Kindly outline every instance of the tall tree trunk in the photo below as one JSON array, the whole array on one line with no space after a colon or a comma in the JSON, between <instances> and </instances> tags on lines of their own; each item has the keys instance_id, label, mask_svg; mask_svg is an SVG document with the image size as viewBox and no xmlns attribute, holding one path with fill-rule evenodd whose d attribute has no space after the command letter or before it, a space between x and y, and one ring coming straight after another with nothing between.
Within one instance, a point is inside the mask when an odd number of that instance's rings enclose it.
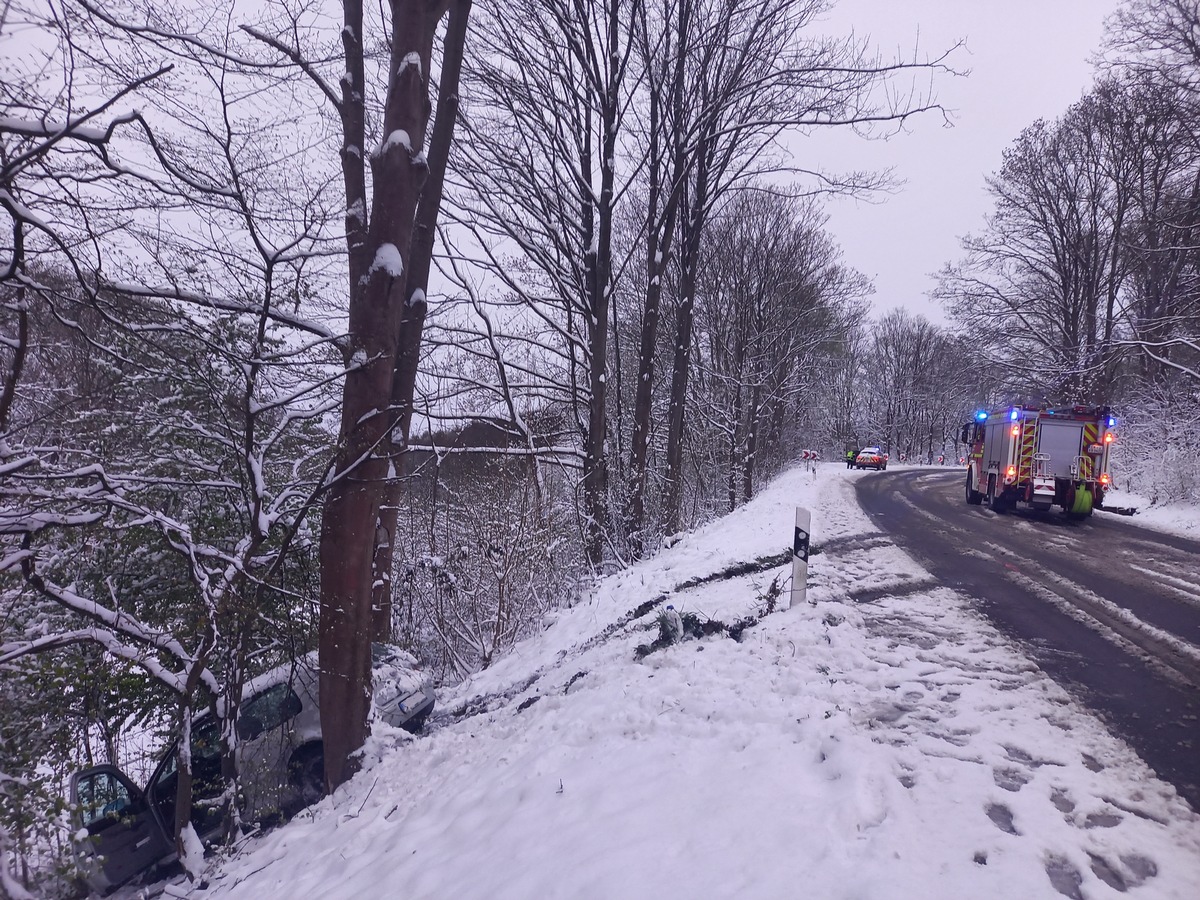
<instances>
[{"instance_id":1,"label":"tall tree trunk","mask_svg":"<svg viewBox=\"0 0 1200 900\"><path fill-rule=\"evenodd\" d=\"M592 192L592 110L585 109L580 164L580 192L579 201L580 231L586 243L583 255L584 283L584 318L583 325L587 346L586 360L587 394L586 418L582 421L583 473L583 536L585 555L592 566L598 565L602 561L604 520L602 508L603 413L598 401L605 392L604 372L605 360L597 356L597 348L606 349L607 317L598 316L598 256L599 240L596 205Z\"/></svg>"},{"instance_id":2,"label":"tall tree trunk","mask_svg":"<svg viewBox=\"0 0 1200 900\"><path fill-rule=\"evenodd\" d=\"M676 128L671 131L672 163L665 175L659 157L660 142L665 125L665 114L657 90L650 91L650 117L651 139L648 162L650 183L647 218L647 282L639 342L638 372L635 390L628 491L625 513L625 524L630 555L639 559L645 551L645 493L653 398L654 368L660 318L663 277L666 273L682 191L682 182L687 156L684 136L679 125L684 119L684 88L686 54L677 48L670 85L670 103ZM678 5L677 47L683 48L690 27L691 5L685 2ZM659 206L662 197L661 222Z\"/></svg>"},{"instance_id":3,"label":"tall tree trunk","mask_svg":"<svg viewBox=\"0 0 1200 900\"><path fill-rule=\"evenodd\" d=\"M749 502L753 495L753 482L759 438L759 431L762 426L761 419L762 388L760 382L756 380L749 406L749 429L746 440L746 450L743 462L742 473L742 503Z\"/></svg>"},{"instance_id":4,"label":"tall tree trunk","mask_svg":"<svg viewBox=\"0 0 1200 900\"><path fill-rule=\"evenodd\" d=\"M188 847L183 838L183 832L190 822L193 804L192 724L194 716L194 702L195 694L207 665L212 646L210 641L205 641L187 672L182 693L179 698L180 740L176 751L177 761L176 795L174 809L173 835L177 854L180 860L188 859ZM199 864L201 860L188 860L188 865Z\"/></svg>"},{"instance_id":5,"label":"tall tree trunk","mask_svg":"<svg viewBox=\"0 0 1200 900\"><path fill-rule=\"evenodd\" d=\"M410 261L415 212L428 167L418 149L424 145L430 110L427 80L436 28L449 0L393 0L388 92L383 117L383 143L371 156L374 190L364 246L354 246L362 231L347 232L351 255L348 348L338 454L323 513L321 541L320 686L326 786L332 791L357 769L350 755L366 741L369 710L370 654L375 548L390 471L391 406L401 315L406 296L405 272ZM357 56L357 70L349 64L343 84L343 117L351 106L360 110L364 88L361 79L362 4L347 0L343 40L349 63ZM362 152L362 143L344 148L343 157Z\"/></svg>"},{"instance_id":6,"label":"tall tree trunk","mask_svg":"<svg viewBox=\"0 0 1200 900\"><path fill-rule=\"evenodd\" d=\"M654 361L659 323L663 273L666 267L666 255L671 236L664 226L662 233L652 226L648 234L647 283L639 343L638 372L635 388L632 435L631 440L628 496L625 513L625 524L630 555L639 559L645 551L645 504L646 470L649 446L653 391ZM653 200L657 188L652 184L649 218L653 221L658 215ZM652 180L657 177L657 165L652 162ZM652 145L651 159L656 151Z\"/></svg>"},{"instance_id":7,"label":"tall tree trunk","mask_svg":"<svg viewBox=\"0 0 1200 900\"><path fill-rule=\"evenodd\" d=\"M414 394L427 307L427 295L437 224L444 192L444 179L459 106L459 86L469 15L473 0L453 0L450 6L443 52L437 107L428 156L428 177L420 196L406 273L405 301L401 314L391 407L392 423L389 438L394 474L389 484L387 501L380 511L373 565L372 634L375 640L390 640L392 635L393 601L392 577L399 510L405 486L404 477L407 473L407 450L411 434Z\"/></svg>"},{"instance_id":8,"label":"tall tree trunk","mask_svg":"<svg viewBox=\"0 0 1200 900\"><path fill-rule=\"evenodd\" d=\"M664 499L664 524L667 534L675 534L680 529L683 488L683 447L686 404L693 333L694 301L697 284L701 238L705 221L708 198L707 187L707 149L702 146L697 154L700 161L697 170L694 194L687 203L682 247L680 291L676 306L676 326L668 420L666 495Z\"/></svg>"},{"instance_id":9,"label":"tall tree trunk","mask_svg":"<svg viewBox=\"0 0 1200 900\"><path fill-rule=\"evenodd\" d=\"M747 359L748 330L739 310L733 316L737 333L729 368L733 382L732 423L727 478L727 490L729 510L733 511L738 505L738 482L746 459L743 447L747 432L746 394L744 377ZM750 429L753 425L751 420Z\"/></svg>"},{"instance_id":10,"label":"tall tree trunk","mask_svg":"<svg viewBox=\"0 0 1200 900\"><path fill-rule=\"evenodd\" d=\"M587 431L584 448L584 496L586 519L585 549L590 565L597 566L603 559L605 542L609 531L607 437L607 381L608 323L612 273L612 241L616 143L618 128L618 93L620 59L619 30L619 0L613 0L607 19L606 49L607 70L600 112L600 193L595 203L596 231L592 245L588 248L586 262L589 318L589 402ZM590 225L592 202L584 201Z\"/></svg>"}]
</instances>

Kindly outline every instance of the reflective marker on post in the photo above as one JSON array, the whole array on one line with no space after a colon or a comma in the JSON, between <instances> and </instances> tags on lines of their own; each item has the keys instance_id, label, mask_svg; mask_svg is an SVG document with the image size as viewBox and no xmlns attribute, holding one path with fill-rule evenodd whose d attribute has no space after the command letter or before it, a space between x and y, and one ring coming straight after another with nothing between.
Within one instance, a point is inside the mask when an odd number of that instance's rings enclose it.
<instances>
[{"instance_id":1,"label":"reflective marker on post","mask_svg":"<svg viewBox=\"0 0 1200 900\"><path fill-rule=\"evenodd\" d=\"M806 601L806 596L811 518L810 510L797 506L793 546L793 563L792 584L789 608L802 604Z\"/></svg>"}]
</instances>

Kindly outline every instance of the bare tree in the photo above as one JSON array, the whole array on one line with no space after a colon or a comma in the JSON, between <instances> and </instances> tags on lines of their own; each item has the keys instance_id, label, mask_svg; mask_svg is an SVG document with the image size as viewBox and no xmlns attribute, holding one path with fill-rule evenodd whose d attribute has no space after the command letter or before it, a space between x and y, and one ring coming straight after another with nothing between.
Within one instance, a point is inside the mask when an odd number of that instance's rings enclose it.
<instances>
[{"instance_id":1,"label":"bare tree","mask_svg":"<svg viewBox=\"0 0 1200 900\"><path fill-rule=\"evenodd\" d=\"M582 7L532 1L479 24L476 69L466 81L468 134L454 163L467 188L456 196L456 219L473 237L456 243L459 254L473 257L505 293L488 301L525 304L493 319L511 361L513 344L542 346L539 391L573 413L585 472L581 491L585 550L594 566L603 553L640 555L646 542L646 489L655 410L663 406L656 371L664 295L679 340L670 341L680 361L671 369L676 396L686 395L695 281L706 217L725 192L759 170L802 172L779 151L780 134L812 126L892 121L932 106L922 93L899 85L904 76L941 69L944 62L882 65L857 40L825 41L798 35L822 6L789 0L752 8L738 2L599 3ZM881 183L872 175L811 172L811 183L801 190L860 190ZM682 463L683 405L662 417L668 448L667 485ZM629 437L626 471L612 467L605 442L618 448ZM592 290L591 274L608 275L608 288ZM636 364L623 365L620 354L632 351ZM632 340L621 337L630 322L637 332ZM623 514L609 515L614 500ZM613 483L613 470L628 482Z\"/></svg>"},{"instance_id":2,"label":"bare tree","mask_svg":"<svg viewBox=\"0 0 1200 900\"><path fill-rule=\"evenodd\" d=\"M961 420L980 399L977 370L970 347L923 317L900 310L892 310L871 326L867 351L860 373L861 401L870 442L878 442L894 456L914 461L936 462L936 456L944 456L948 443L952 443Z\"/></svg>"},{"instance_id":3,"label":"bare tree","mask_svg":"<svg viewBox=\"0 0 1200 900\"><path fill-rule=\"evenodd\" d=\"M342 349L347 371L342 396L338 454L326 489L321 538L321 693L327 786L336 787L356 771L352 753L365 741L369 712L370 643L373 636L387 627L386 602L373 588L381 573L390 571L392 513L385 508L398 472L394 452L405 444L424 320L425 286L441 189L440 165L448 152L457 105L455 88L469 3L458 0L392 0L379 21L368 20L361 0L343 0L339 51L326 47L306 7L280 2L278 13L246 31L279 55L278 65L287 65L308 78L337 116L340 129L339 155L344 195L348 330ZM432 149L439 169L430 181L430 161L424 152L432 110L429 83L441 21L453 6L455 10L443 59L441 117ZM376 68L367 27L384 29L386 51ZM385 95L377 119L370 100L377 85L366 83L369 61Z\"/></svg>"},{"instance_id":4,"label":"bare tree","mask_svg":"<svg viewBox=\"0 0 1200 900\"><path fill-rule=\"evenodd\" d=\"M1125 104L1138 115L1126 115L1121 135L1127 153L1138 162L1131 170L1133 199L1136 214L1129 239L1132 271L1130 287L1131 332L1122 345L1141 353L1142 375L1159 380L1194 377L1200 370L1200 295L1196 275L1196 228L1200 197L1200 184L1193 175L1200 144L1195 125L1200 114L1200 54L1194 34L1200 18L1200 5L1193 0L1172 0L1156 3L1129 0L1109 20L1104 65L1116 74Z\"/></svg>"},{"instance_id":5,"label":"bare tree","mask_svg":"<svg viewBox=\"0 0 1200 900\"><path fill-rule=\"evenodd\" d=\"M764 169L806 172L778 154L779 135L819 127L851 126L865 130L883 123L897 124L914 115L937 108L927 92L902 82L920 72L946 71L946 54L922 62L884 61L859 39L812 36L809 30L826 5L820 0L788 0L748 6L737 0L708 5L698 6L696 18L688 20L693 31L678 43L689 51L691 117L687 132L688 168L669 189L683 191L679 217L679 286L674 301L675 327L666 455L664 525L669 534L680 527L686 410L693 335L695 293L703 236L713 207L749 174ZM817 178L818 190L861 191L880 184L878 178L860 173L839 178L808 171Z\"/></svg>"},{"instance_id":6,"label":"bare tree","mask_svg":"<svg viewBox=\"0 0 1200 900\"><path fill-rule=\"evenodd\" d=\"M468 72L472 99L466 122L468 133L455 166L470 190L460 198L459 222L471 228L493 271L511 295L525 301L532 316L541 319L565 389L563 400L577 423L583 459L582 526L584 549L593 567L601 563L609 536L609 331L616 280L625 263L614 259L614 216L638 163L622 159L630 152L624 125L633 91L631 22L640 15L641 0L595 0L580 4L553 0L525 0L477 22L477 61ZM511 242L529 261L524 271L502 264L500 242Z\"/></svg>"},{"instance_id":7,"label":"bare tree","mask_svg":"<svg viewBox=\"0 0 1200 900\"><path fill-rule=\"evenodd\" d=\"M805 373L815 368L845 340L852 321L847 309L864 291L863 279L839 265L839 252L822 229L825 220L812 202L802 203L762 190L749 189L733 193L715 215L710 227L697 302L697 380L693 399L699 421L724 437L727 445L725 478L729 508L751 499L761 462L785 459L783 423L794 416L799 398L806 394Z\"/></svg>"},{"instance_id":8,"label":"bare tree","mask_svg":"<svg viewBox=\"0 0 1200 900\"><path fill-rule=\"evenodd\" d=\"M327 443L314 425L333 408L316 365L326 364L331 332L298 314L328 251L321 174L273 169L272 131L290 124L265 114L257 94L237 90L238 65L189 34L168 30L159 18L124 19L86 6L48 22L64 40L50 60L82 85L108 79L127 86L103 110L137 87L144 111L116 114L104 129L91 125L95 109L79 114L69 93L47 98L34 115L4 121L4 157L13 183L33 177L55 190L32 190L37 204L13 202L14 239L3 300L16 314L16 343L5 370L3 506L0 529L7 536L2 571L21 574L24 584L60 612L51 629L34 617L26 634L5 634L0 657L6 659L86 641L143 668L177 698L181 736L175 825L182 859L198 865L185 851L191 799L189 730L195 711L212 704L223 727L224 805L236 825L235 717L250 649L261 649L269 622L287 621L278 608L299 601L283 573L322 483ZM171 597L110 576L95 552L67 554L76 533L105 530L109 544L147 542L177 563ZM43 337L58 332L74 353L29 371L31 313ZM98 380L73 373L53 395L42 381L76 356L104 376ZM179 108L167 74L190 78L195 106Z\"/></svg>"},{"instance_id":9,"label":"bare tree","mask_svg":"<svg viewBox=\"0 0 1200 900\"><path fill-rule=\"evenodd\" d=\"M1109 64L1136 71L1193 95L1200 93L1200 46L1195 39L1200 26L1200 4L1195 0L1126 0L1107 21L1105 48Z\"/></svg>"},{"instance_id":10,"label":"bare tree","mask_svg":"<svg viewBox=\"0 0 1200 900\"><path fill-rule=\"evenodd\" d=\"M662 299L685 181L691 157L690 112L690 82L697 70L687 67L696 5L686 0L643 5L636 46L646 74L644 136L646 144L645 285L638 340L628 478L623 522L631 555L639 558L646 548L646 495L655 381Z\"/></svg>"},{"instance_id":11,"label":"bare tree","mask_svg":"<svg viewBox=\"0 0 1200 900\"><path fill-rule=\"evenodd\" d=\"M1040 374L1026 387L1056 397L1102 401L1110 396L1116 372L1115 340L1121 313L1117 300L1126 272L1122 237L1131 209L1126 173L1132 161L1113 142L1114 107L1106 95L1092 93L1054 123L1038 122L1028 127L1005 154L1002 169L988 184L996 203L985 233L963 240L968 254L962 265L945 269L938 292L979 345L1006 361L1021 377L1030 374L1030 362Z\"/></svg>"}]
</instances>

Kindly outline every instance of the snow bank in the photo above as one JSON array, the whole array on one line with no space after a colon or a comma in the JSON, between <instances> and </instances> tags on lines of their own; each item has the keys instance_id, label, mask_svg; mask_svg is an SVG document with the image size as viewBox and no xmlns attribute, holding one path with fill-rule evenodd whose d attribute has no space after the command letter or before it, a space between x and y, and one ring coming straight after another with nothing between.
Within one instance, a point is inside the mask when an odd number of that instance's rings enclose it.
<instances>
[{"instance_id":1,"label":"snow bank","mask_svg":"<svg viewBox=\"0 0 1200 900\"><path fill-rule=\"evenodd\" d=\"M383 730L373 738L366 769L353 782L219 871L205 897L446 898L997 898L1117 897L1192 898L1200 877L1200 819L1127 748L975 613L968 599L940 587L871 525L852 500L853 474L835 464L787 473L748 506L686 537L658 557L602 582L588 601L561 613L545 632L441 700L442 718L424 738ZM814 545L807 604L768 616L736 641L720 636L685 641L635 661L635 649L657 635L654 610L632 619L629 611L666 593L681 612L730 621L760 607L772 580L788 578L789 564L703 582L704 578L787 549L797 503L812 508ZM866 585L881 599L856 605L848 596Z\"/></svg>"},{"instance_id":2,"label":"snow bank","mask_svg":"<svg viewBox=\"0 0 1200 900\"><path fill-rule=\"evenodd\" d=\"M1147 496L1123 490L1115 490L1106 495L1104 506L1112 508L1122 507L1137 509L1130 521L1149 528L1194 538L1200 537L1200 507L1185 503L1176 503L1153 505Z\"/></svg>"}]
</instances>

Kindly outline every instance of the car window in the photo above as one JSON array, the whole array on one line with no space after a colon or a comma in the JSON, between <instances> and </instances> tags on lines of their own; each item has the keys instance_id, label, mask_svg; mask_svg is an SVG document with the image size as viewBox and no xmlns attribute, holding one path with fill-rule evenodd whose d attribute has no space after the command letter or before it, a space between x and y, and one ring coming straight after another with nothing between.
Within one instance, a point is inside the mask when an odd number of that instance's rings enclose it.
<instances>
[{"instance_id":1,"label":"car window","mask_svg":"<svg viewBox=\"0 0 1200 900\"><path fill-rule=\"evenodd\" d=\"M209 718L192 726L192 761L204 761L219 757L220 753L219 733L216 722ZM169 748L162 766L154 780L154 785L156 789L175 773L177 762L176 752L178 743L172 742Z\"/></svg>"},{"instance_id":2,"label":"car window","mask_svg":"<svg viewBox=\"0 0 1200 900\"><path fill-rule=\"evenodd\" d=\"M238 736L245 741L253 740L262 734L276 728L299 713L302 707L302 702L288 683L282 683L266 690L244 703L238 719Z\"/></svg>"},{"instance_id":3,"label":"car window","mask_svg":"<svg viewBox=\"0 0 1200 900\"><path fill-rule=\"evenodd\" d=\"M216 722L210 719L199 724L194 725L192 731L192 760L203 760L220 756L220 736Z\"/></svg>"},{"instance_id":4,"label":"car window","mask_svg":"<svg viewBox=\"0 0 1200 900\"><path fill-rule=\"evenodd\" d=\"M120 814L132 806L132 799L126 786L118 777L108 772L98 772L81 778L77 784L76 795L80 810L80 820L85 827L95 833L109 816L113 822Z\"/></svg>"}]
</instances>

